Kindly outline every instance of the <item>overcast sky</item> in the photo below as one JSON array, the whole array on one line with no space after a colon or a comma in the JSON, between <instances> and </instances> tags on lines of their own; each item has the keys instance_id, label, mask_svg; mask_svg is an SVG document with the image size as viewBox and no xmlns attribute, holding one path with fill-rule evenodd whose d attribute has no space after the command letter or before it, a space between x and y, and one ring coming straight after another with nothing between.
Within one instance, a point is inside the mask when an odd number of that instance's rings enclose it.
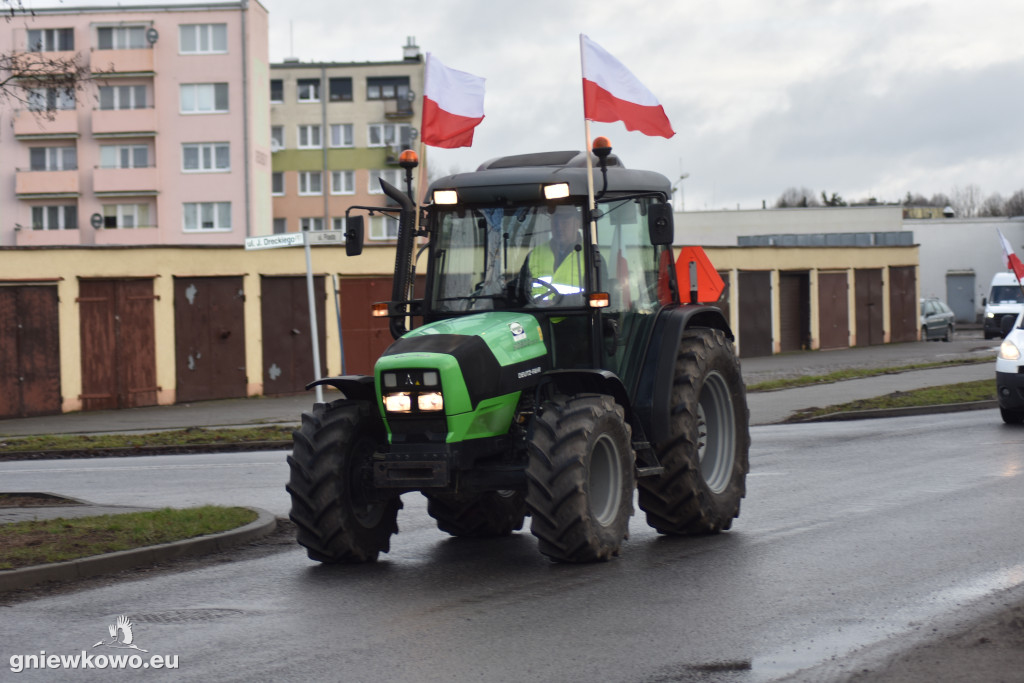
<instances>
[{"instance_id":1,"label":"overcast sky","mask_svg":"<svg viewBox=\"0 0 1024 683\"><path fill-rule=\"evenodd\" d=\"M474 147L460 150L428 149L432 175L472 168L494 156L554 149L581 149L584 143L578 34L584 33L624 63L661 101L677 133L669 140L626 131L621 123L593 124L592 135L607 135L626 166L660 171L674 182L684 173L683 198L686 210L760 208L763 199L770 205L789 187L802 186L857 201L872 196L882 201L899 201L908 191L928 196L975 183L986 196L999 191L1005 198L1024 187L1024 3L1019 0L615 0L373 0L260 0L271 14L270 55L274 63L293 56L305 61L374 61L399 59L408 35L448 66L486 77L485 120L477 129ZM55 2L30 1L34 7L53 6ZM65 0L64 5L107 3Z\"/></svg>"}]
</instances>

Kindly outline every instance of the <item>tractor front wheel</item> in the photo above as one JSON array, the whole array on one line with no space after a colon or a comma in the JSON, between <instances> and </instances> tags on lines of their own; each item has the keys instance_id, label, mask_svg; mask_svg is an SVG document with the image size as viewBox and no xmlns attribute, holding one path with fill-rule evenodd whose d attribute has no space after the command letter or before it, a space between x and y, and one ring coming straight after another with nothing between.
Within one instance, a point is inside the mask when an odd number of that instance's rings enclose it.
<instances>
[{"instance_id":1,"label":"tractor front wheel","mask_svg":"<svg viewBox=\"0 0 1024 683\"><path fill-rule=\"evenodd\" d=\"M298 527L297 542L306 548L310 559L326 563L356 563L376 561L379 552L388 552L390 537L398 532L397 513L402 505L398 496L380 496L373 487L370 459L376 447L384 438L384 428L380 416L369 402L341 400L315 405L312 413L303 413L301 428L293 432L293 453L287 460L290 467L290 477L287 487L292 503L290 518Z\"/></svg>"},{"instance_id":2,"label":"tractor front wheel","mask_svg":"<svg viewBox=\"0 0 1024 683\"><path fill-rule=\"evenodd\" d=\"M539 539L539 551L555 561L572 562L606 561L619 553L622 540L627 536L629 519L633 513L633 492L635 488L635 461L631 445L631 429L624 419L624 411L610 396L581 394L570 397L562 397L546 402L532 421L527 436L529 451L526 503L532 517L531 532Z\"/></svg>"}]
</instances>

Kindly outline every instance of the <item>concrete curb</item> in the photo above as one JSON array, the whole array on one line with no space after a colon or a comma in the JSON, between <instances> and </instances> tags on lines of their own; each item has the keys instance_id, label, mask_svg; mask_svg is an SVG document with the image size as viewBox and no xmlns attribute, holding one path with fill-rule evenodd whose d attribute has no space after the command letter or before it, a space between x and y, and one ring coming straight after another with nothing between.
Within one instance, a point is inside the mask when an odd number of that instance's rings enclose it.
<instances>
[{"instance_id":1,"label":"concrete curb","mask_svg":"<svg viewBox=\"0 0 1024 683\"><path fill-rule=\"evenodd\" d=\"M783 422L792 424L834 421L841 421L938 414L998 408L998 400L989 400L950 404L867 410L838 412L825 415L807 418L791 417Z\"/></svg>"},{"instance_id":2,"label":"concrete curb","mask_svg":"<svg viewBox=\"0 0 1024 683\"><path fill-rule=\"evenodd\" d=\"M264 537L275 530L277 523L275 516L267 511L257 508L247 508L258 513L257 519L247 525L219 533L163 544L76 559L64 562L0 571L0 592L22 589L49 582L67 582L176 559L199 556L220 551Z\"/></svg>"}]
</instances>

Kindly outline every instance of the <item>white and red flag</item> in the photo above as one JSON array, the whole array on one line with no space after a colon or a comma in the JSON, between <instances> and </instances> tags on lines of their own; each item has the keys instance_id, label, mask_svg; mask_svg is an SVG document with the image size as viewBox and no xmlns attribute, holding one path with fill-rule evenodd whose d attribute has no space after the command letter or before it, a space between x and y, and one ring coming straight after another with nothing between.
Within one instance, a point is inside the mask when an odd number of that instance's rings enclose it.
<instances>
[{"instance_id":1,"label":"white and red flag","mask_svg":"<svg viewBox=\"0 0 1024 683\"><path fill-rule=\"evenodd\" d=\"M586 119L601 122L622 121L628 130L636 130L650 136L672 137L675 133L663 108L653 94L618 60L586 36L581 34L581 54L583 78L584 112Z\"/></svg>"},{"instance_id":2,"label":"white and red flag","mask_svg":"<svg viewBox=\"0 0 1024 683\"><path fill-rule=\"evenodd\" d=\"M1010 243L1000 230L997 229L1007 261L1007 267L1014 272L1019 282L1024 283L1024 264L1021 260L1015 253Z\"/></svg>"},{"instance_id":3,"label":"white and red flag","mask_svg":"<svg viewBox=\"0 0 1024 683\"><path fill-rule=\"evenodd\" d=\"M442 62L428 53L426 59L423 111L421 138L423 144L445 148L467 147L472 145L475 127L484 119L484 78L446 67Z\"/></svg>"}]
</instances>

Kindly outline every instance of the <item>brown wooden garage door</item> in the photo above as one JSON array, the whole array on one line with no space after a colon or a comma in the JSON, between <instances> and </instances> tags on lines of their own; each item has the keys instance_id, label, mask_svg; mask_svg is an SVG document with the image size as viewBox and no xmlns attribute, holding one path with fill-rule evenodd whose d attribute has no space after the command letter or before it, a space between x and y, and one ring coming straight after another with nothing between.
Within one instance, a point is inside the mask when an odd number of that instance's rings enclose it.
<instances>
[{"instance_id":1,"label":"brown wooden garage door","mask_svg":"<svg viewBox=\"0 0 1024 683\"><path fill-rule=\"evenodd\" d=\"M861 346L882 344L884 340L882 282L881 269L855 269L856 346Z\"/></svg>"},{"instance_id":2,"label":"brown wooden garage door","mask_svg":"<svg viewBox=\"0 0 1024 683\"><path fill-rule=\"evenodd\" d=\"M772 342L771 273L767 271L740 271L738 276L739 290L739 347L741 357L751 357L771 355L773 351Z\"/></svg>"},{"instance_id":3,"label":"brown wooden garage door","mask_svg":"<svg viewBox=\"0 0 1024 683\"><path fill-rule=\"evenodd\" d=\"M889 269L889 289L891 342L907 342L917 340L919 323L919 304L916 294L916 268L912 266L896 267L892 265Z\"/></svg>"},{"instance_id":4,"label":"brown wooden garage door","mask_svg":"<svg viewBox=\"0 0 1024 683\"><path fill-rule=\"evenodd\" d=\"M79 299L81 350L83 410L116 409L155 405L157 401L153 283L151 279L82 279L79 283Z\"/></svg>"},{"instance_id":5,"label":"brown wooden garage door","mask_svg":"<svg viewBox=\"0 0 1024 683\"><path fill-rule=\"evenodd\" d=\"M50 285L21 285L17 286L0 286L0 418L22 417L60 413L61 409L60 360L59 348L57 287Z\"/></svg>"},{"instance_id":6,"label":"brown wooden garage door","mask_svg":"<svg viewBox=\"0 0 1024 683\"><path fill-rule=\"evenodd\" d=\"M848 283L847 272L838 273L819 273L818 278L819 302L820 348L825 349L845 348L849 346L849 320Z\"/></svg>"},{"instance_id":7,"label":"brown wooden garage door","mask_svg":"<svg viewBox=\"0 0 1024 683\"><path fill-rule=\"evenodd\" d=\"M240 397L246 396L247 377L246 373L243 281L241 277L176 277L174 282L175 344L176 374L176 400L180 402Z\"/></svg>"},{"instance_id":8,"label":"brown wooden garage door","mask_svg":"<svg viewBox=\"0 0 1024 683\"><path fill-rule=\"evenodd\" d=\"M313 360L306 278L302 276L296 277L264 277L261 281L261 299L263 371L264 395L292 394L306 391L305 385L316 379ZM314 279L314 293L320 353L321 372L325 372L325 278L317 275Z\"/></svg>"},{"instance_id":9,"label":"brown wooden garage door","mask_svg":"<svg viewBox=\"0 0 1024 683\"><path fill-rule=\"evenodd\" d=\"M784 352L810 348L810 281L808 271L780 272L779 287L780 323L780 350Z\"/></svg>"},{"instance_id":10,"label":"brown wooden garage door","mask_svg":"<svg viewBox=\"0 0 1024 683\"><path fill-rule=\"evenodd\" d=\"M392 285L392 278L346 278L339 280L340 303L345 357L345 372L349 374L372 374L375 362L393 340L389 330L389 319L371 316L371 303L385 301L391 299Z\"/></svg>"}]
</instances>

